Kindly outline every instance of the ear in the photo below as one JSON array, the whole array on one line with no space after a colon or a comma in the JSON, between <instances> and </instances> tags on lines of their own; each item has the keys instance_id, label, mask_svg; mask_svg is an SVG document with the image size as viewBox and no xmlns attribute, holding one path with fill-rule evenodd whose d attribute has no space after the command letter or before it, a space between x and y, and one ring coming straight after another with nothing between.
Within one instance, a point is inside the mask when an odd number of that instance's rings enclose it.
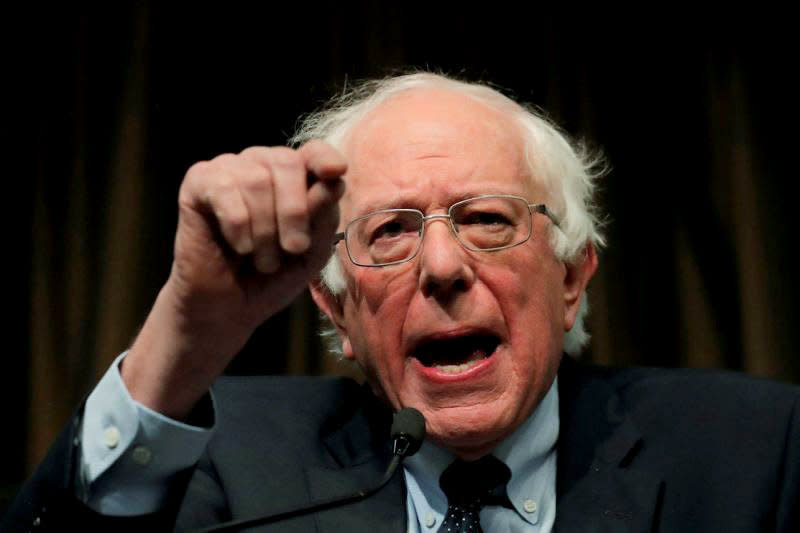
<instances>
[{"instance_id":1,"label":"ear","mask_svg":"<svg viewBox=\"0 0 800 533\"><path fill-rule=\"evenodd\" d=\"M580 306L581 299L588 284L597 269L598 263L598 259L594 245L589 241L585 246L582 254L573 262L569 263L565 263L564 287L564 327L565 331L570 330L574 325Z\"/></svg>"},{"instance_id":2,"label":"ear","mask_svg":"<svg viewBox=\"0 0 800 533\"><path fill-rule=\"evenodd\" d=\"M354 360L354 354L347 329L344 323L344 312L339 297L331 293L327 286L318 278L309 283L309 288L312 298L321 311L324 313L335 327L342 345L343 357L349 360Z\"/></svg>"}]
</instances>

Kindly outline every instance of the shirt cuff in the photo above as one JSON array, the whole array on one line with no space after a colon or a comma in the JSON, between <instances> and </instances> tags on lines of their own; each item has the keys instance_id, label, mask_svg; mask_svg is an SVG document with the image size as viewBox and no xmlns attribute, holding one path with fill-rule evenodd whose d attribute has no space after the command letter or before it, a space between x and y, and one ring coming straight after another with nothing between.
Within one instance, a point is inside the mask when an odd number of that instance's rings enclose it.
<instances>
[{"instance_id":1,"label":"shirt cuff","mask_svg":"<svg viewBox=\"0 0 800 533\"><path fill-rule=\"evenodd\" d=\"M195 464L202 454L214 431L215 424L208 428L194 426L171 419L133 400L123 382L119 370L120 363L124 357L124 352L114 362L87 399L81 429L81 472L84 501L95 511L107 515L128 516L149 513L158 510L166 499L170 480L174 474ZM211 395L211 411L216 411L213 395Z\"/></svg>"}]
</instances>

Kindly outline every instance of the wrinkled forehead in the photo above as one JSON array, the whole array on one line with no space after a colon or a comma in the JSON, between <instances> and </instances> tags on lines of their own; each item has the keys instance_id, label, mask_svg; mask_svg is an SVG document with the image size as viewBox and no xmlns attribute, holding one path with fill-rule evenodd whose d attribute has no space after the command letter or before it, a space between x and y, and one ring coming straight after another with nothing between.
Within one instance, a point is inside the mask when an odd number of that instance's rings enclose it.
<instances>
[{"instance_id":1,"label":"wrinkled forehead","mask_svg":"<svg viewBox=\"0 0 800 533\"><path fill-rule=\"evenodd\" d=\"M514 193L530 197L533 183L526 162L522 130L512 116L463 94L441 89L416 89L396 96L380 105L361 120L344 140L342 149L348 161L348 171L345 177L347 191L342 201L344 217L377 207L378 198L416 194L425 189L431 194L442 193L439 189L448 188L456 194Z\"/></svg>"}]
</instances>

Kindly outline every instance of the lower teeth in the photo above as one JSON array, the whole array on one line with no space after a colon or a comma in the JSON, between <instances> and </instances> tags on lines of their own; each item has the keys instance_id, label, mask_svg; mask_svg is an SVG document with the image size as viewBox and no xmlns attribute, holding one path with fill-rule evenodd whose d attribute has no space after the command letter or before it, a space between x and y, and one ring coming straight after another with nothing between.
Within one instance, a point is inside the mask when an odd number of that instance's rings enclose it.
<instances>
[{"instance_id":1,"label":"lower teeth","mask_svg":"<svg viewBox=\"0 0 800 533\"><path fill-rule=\"evenodd\" d=\"M477 359L456 365L436 365L436 369L444 373L449 373L453 374L466 371L477 364L481 359Z\"/></svg>"}]
</instances>

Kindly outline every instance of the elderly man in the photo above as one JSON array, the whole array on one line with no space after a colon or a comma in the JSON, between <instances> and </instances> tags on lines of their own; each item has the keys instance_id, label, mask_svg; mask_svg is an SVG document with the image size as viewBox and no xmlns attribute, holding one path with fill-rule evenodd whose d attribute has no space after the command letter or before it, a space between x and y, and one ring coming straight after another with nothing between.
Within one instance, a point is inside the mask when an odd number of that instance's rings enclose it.
<instances>
[{"instance_id":1,"label":"elderly man","mask_svg":"<svg viewBox=\"0 0 800 533\"><path fill-rule=\"evenodd\" d=\"M388 464L390 412L413 406L425 416L428 440L383 490L365 500L264 526L274 531L496 531L612 531L797 531L800 476L800 394L796 388L756 382L739 376L669 371L613 371L581 366L561 353L577 353L588 338L583 328L586 287L597 267L596 247L603 244L592 204L593 162L546 121L490 88L423 73L363 84L306 121L296 139L301 148L253 148L192 166L181 187L173 269L133 347L108 372L8 516L9 524L55 524L68 520L165 528L187 528L274 513L371 485ZM344 380L257 378L215 381L257 326L287 305L309 283L315 302L330 320L344 358L358 363L367 377L368 389Z\"/></svg>"}]
</instances>

